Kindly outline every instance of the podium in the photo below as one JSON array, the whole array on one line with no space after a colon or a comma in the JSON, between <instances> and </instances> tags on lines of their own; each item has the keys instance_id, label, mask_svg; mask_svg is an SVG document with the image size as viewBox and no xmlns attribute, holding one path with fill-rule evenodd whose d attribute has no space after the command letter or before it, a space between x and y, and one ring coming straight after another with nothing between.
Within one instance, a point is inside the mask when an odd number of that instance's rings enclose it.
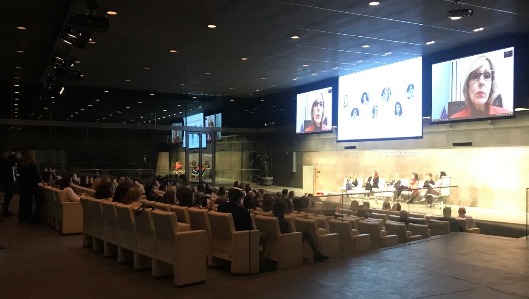
<instances>
[{"instance_id":1,"label":"podium","mask_svg":"<svg viewBox=\"0 0 529 299\"><path fill-rule=\"evenodd\" d=\"M311 194L315 195L316 194L317 186L317 170L315 166L309 165L311 166L303 166L303 193L306 194Z\"/></svg>"}]
</instances>

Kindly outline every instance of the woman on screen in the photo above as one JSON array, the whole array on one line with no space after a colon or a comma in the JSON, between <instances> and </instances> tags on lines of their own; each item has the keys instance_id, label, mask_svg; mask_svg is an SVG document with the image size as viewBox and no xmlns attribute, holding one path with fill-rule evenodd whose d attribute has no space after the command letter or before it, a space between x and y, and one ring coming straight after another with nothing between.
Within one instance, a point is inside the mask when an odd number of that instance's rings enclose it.
<instances>
[{"instance_id":1,"label":"woman on screen","mask_svg":"<svg viewBox=\"0 0 529 299\"><path fill-rule=\"evenodd\" d=\"M406 92L407 94L407 98L409 99L413 99L414 97L414 84L412 83L410 83L407 88Z\"/></svg>"},{"instance_id":2,"label":"woman on screen","mask_svg":"<svg viewBox=\"0 0 529 299\"><path fill-rule=\"evenodd\" d=\"M400 102L396 102L395 105L395 116L401 116L402 114L402 106Z\"/></svg>"},{"instance_id":3,"label":"woman on screen","mask_svg":"<svg viewBox=\"0 0 529 299\"><path fill-rule=\"evenodd\" d=\"M387 102L385 103L389 102L389 98L391 94L391 91L389 87L386 87L382 90L381 97L382 102Z\"/></svg>"},{"instance_id":4,"label":"woman on screen","mask_svg":"<svg viewBox=\"0 0 529 299\"><path fill-rule=\"evenodd\" d=\"M316 132L330 130L324 122L324 106L323 95L322 93L320 97L313 102L311 110L311 123L305 130L305 132Z\"/></svg>"},{"instance_id":5,"label":"woman on screen","mask_svg":"<svg viewBox=\"0 0 529 299\"><path fill-rule=\"evenodd\" d=\"M376 105L374 105L372 109L372 117L373 119L377 118L378 114L378 106Z\"/></svg>"},{"instance_id":6,"label":"woman on screen","mask_svg":"<svg viewBox=\"0 0 529 299\"><path fill-rule=\"evenodd\" d=\"M348 107L348 103L349 99L348 101L348 95L345 95L344 98L344 103L343 107L346 108Z\"/></svg>"},{"instance_id":7,"label":"woman on screen","mask_svg":"<svg viewBox=\"0 0 529 299\"><path fill-rule=\"evenodd\" d=\"M354 120L355 119L359 117L359 109L355 107L355 109L354 107L351 112L351 116Z\"/></svg>"},{"instance_id":8,"label":"woman on screen","mask_svg":"<svg viewBox=\"0 0 529 299\"><path fill-rule=\"evenodd\" d=\"M361 104L366 105L370 104L369 103L369 97L367 93L368 92L363 92L361 98Z\"/></svg>"},{"instance_id":9,"label":"woman on screen","mask_svg":"<svg viewBox=\"0 0 529 299\"><path fill-rule=\"evenodd\" d=\"M465 99L466 107L461 111L451 116L450 119L463 118L480 118L492 115L511 114L508 110L501 107L492 106L492 101L496 98L497 94L496 95L497 86L495 80L495 69L491 60L485 56L481 56L472 64L467 75L463 85L463 94Z\"/></svg>"}]
</instances>

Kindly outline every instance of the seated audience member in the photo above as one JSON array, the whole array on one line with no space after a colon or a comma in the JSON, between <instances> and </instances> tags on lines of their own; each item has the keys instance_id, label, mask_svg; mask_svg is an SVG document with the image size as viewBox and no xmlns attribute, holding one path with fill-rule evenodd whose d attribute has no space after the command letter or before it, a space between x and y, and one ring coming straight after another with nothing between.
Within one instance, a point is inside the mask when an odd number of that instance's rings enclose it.
<instances>
[{"instance_id":1,"label":"seated audience member","mask_svg":"<svg viewBox=\"0 0 529 299\"><path fill-rule=\"evenodd\" d=\"M142 191L139 187L135 186L132 186L126 193L123 199L123 204L127 205L131 205L135 210L139 208L141 206L141 202L140 201L142 197Z\"/></svg>"},{"instance_id":2,"label":"seated audience member","mask_svg":"<svg viewBox=\"0 0 529 299\"><path fill-rule=\"evenodd\" d=\"M385 200L382 207L383 210L390 210L391 208L391 203L387 200Z\"/></svg>"},{"instance_id":3,"label":"seated audience member","mask_svg":"<svg viewBox=\"0 0 529 299\"><path fill-rule=\"evenodd\" d=\"M284 200L278 199L274 203L272 211L274 216L278 218L281 233L289 233L293 231L290 227L290 223L284 218L286 205ZM316 241L314 236L308 231L302 231L302 241L308 243L311 248L313 252L313 261L318 262L323 261L328 259L328 256L324 256L318 249L318 244Z\"/></svg>"},{"instance_id":4,"label":"seated audience member","mask_svg":"<svg viewBox=\"0 0 529 299\"><path fill-rule=\"evenodd\" d=\"M218 212L231 213L233 217L234 227L235 225L235 230L240 231L245 230L249 230L253 229L251 220L250 213L242 207L239 204L243 195L242 191L236 188L231 188L228 193L229 201L218 205L217 210Z\"/></svg>"},{"instance_id":5,"label":"seated audience member","mask_svg":"<svg viewBox=\"0 0 529 299\"><path fill-rule=\"evenodd\" d=\"M293 206L293 210L299 212L301 212L303 208L303 201L301 197L294 197L292 201Z\"/></svg>"},{"instance_id":6,"label":"seated audience member","mask_svg":"<svg viewBox=\"0 0 529 299\"><path fill-rule=\"evenodd\" d=\"M179 193L177 196L177 198L179 202L179 206L183 206L192 207L193 205L193 192L190 188L184 187L183 187L179 189Z\"/></svg>"},{"instance_id":7,"label":"seated audience member","mask_svg":"<svg viewBox=\"0 0 529 299\"><path fill-rule=\"evenodd\" d=\"M393 211L401 211L401 207L400 203L397 203L393 204L393 205L391 209Z\"/></svg>"},{"instance_id":8,"label":"seated audience member","mask_svg":"<svg viewBox=\"0 0 529 299\"><path fill-rule=\"evenodd\" d=\"M111 180L107 177L102 177L104 178L101 178L97 188L94 193L94 198L99 199L107 200L111 201L113 199L114 193L114 185Z\"/></svg>"},{"instance_id":9,"label":"seated audience member","mask_svg":"<svg viewBox=\"0 0 529 299\"><path fill-rule=\"evenodd\" d=\"M161 199L155 194L154 190L154 186L153 185L149 183L150 184L146 184L144 188L145 188L145 198L150 201L158 201Z\"/></svg>"},{"instance_id":10,"label":"seated audience member","mask_svg":"<svg viewBox=\"0 0 529 299\"><path fill-rule=\"evenodd\" d=\"M356 216L365 218L369 218L370 215L368 210L366 206L362 205L360 207L359 205L356 211Z\"/></svg>"},{"instance_id":11,"label":"seated audience member","mask_svg":"<svg viewBox=\"0 0 529 299\"><path fill-rule=\"evenodd\" d=\"M121 178L115 190L113 198L113 202L123 203L122 202L123 198L128 190L130 188L134 185L131 179L127 177Z\"/></svg>"},{"instance_id":12,"label":"seated audience member","mask_svg":"<svg viewBox=\"0 0 529 299\"><path fill-rule=\"evenodd\" d=\"M288 198L288 191L289 193L288 189L282 189L281 194L281 198L284 199Z\"/></svg>"},{"instance_id":13,"label":"seated audience member","mask_svg":"<svg viewBox=\"0 0 529 299\"><path fill-rule=\"evenodd\" d=\"M166 191L161 199L161 203L172 204L172 205L176 204L176 187L174 186L170 186Z\"/></svg>"},{"instance_id":14,"label":"seated audience member","mask_svg":"<svg viewBox=\"0 0 529 299\"><path fill-rule=\"evenodd\" d=\"M406 223L407 225L409 222L409 213L405 210L401 210L400 212L400 216L399 221L402 222Z\"/></svg>"},{"instance_id":15,"label":"seated audience member","mask_svg":"<svg viewBox=\"0 0 529 299\"><path fill-rule=\"evenodd\" d=\"M64 196L65 201L72 202L79 202L80 200L80 196L76 194L70 186L71 184L71 178L67 177L64 177L60 180L59 184L59 188L63 194Z\"/></svg>"},{"instance_id":16,"label":"seated audience member","mask_svg":"<svg viewBox=\"0 0 529 299\"><path fill-rule=\"evenodd\" d=\"M221 186L221 188L220 186L217 193L217 197L215 201L215 205L216 203L217 205L223 203L227 201L226 194L226 192L225 187Z\"/></svg>"},{"instance_id":17,"label":"seated audience member","mask_svg":"<svg viewBox=\"0 0 529 299\"><path fill-rule=\"evenodd\" d=\"M375 169L372 173L372 174L368 179L365 186L365 190L371 191L374 188L379 188L378 184L379 182L379 175L377 171Z\"/></svg>"},{"instance_id":18,"label":"seated audience member","mask_svg":"<svg viewBox=\"0 0 529 299\"><path fill-rule=\"evenodd\" d=\"M145 187L144 185L140 183L138 179L134 179L133 181L134 186L139 187L142 192L143 195L145 192Z\"/></svg>"},{"instance_id":19,"label":"seated audience member","mask_svg":"<svg viewBox=\"0 0 529 299\"><path fill-rule=\"evenodd\" d=\"M432 173L430 172L426 174L426 178L422 187L427 189L424 198L420 201L427 201L427 205L429 206L431 205L433 201L433 196L431 195L439 195L438 191L434 189L435 185L435 182L432 177Z\"/></svg>"},{"instance_id":20,"label":"seated audience member","mask_svg":"<svg viewBox=\"0 0 529 299\"><path fill-rule=\"evenodd\" d=\"M263 200L261 207L264 210L262 211L268 212L272 211L273 205L275 200L274 196L270 194L265 194Z\"/></svg>"}]
</instances>

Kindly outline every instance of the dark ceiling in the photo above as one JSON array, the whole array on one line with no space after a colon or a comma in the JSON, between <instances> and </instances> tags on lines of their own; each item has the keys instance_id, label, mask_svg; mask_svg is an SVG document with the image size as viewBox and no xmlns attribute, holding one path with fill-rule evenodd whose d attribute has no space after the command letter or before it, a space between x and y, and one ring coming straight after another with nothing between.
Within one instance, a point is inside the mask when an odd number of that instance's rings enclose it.
<instances>
[{"instance_id":1,"label":"dark ceiling","mask_svg":"<svg viewBox=\"0 0 529 299\"><path fill-rule=\"evenodd\" d=\"M178 93L248 97L259 97L325 79L413 57L432 53L512 33L529 32L529 0L471 0L461 3L461 7L473 9L475 15L456 21L449 20L446 13L452 6L452 0L381 0L379 6L370 6L368 1L342 0L208 0L168 1L112 0L100 1L96 15L105 15L108 10L116 11L118 15L110 16L110 29L93 37L95 44L90 44L84 49L69 47L57 38L66 25L67 17L78 12L86 13L86 0L6 0L0 6L2 46L0 50L2 65L0 81L40 82L49 73L54 71L49 67L53 50L60 50L74 56L81 63L75 64L84 74L84 80L69 84L77 86ZM207 24L216 24L216 29L208 29ZM26 26L27 30L18 30L16 26ZM473 30L480 27L485 28L478 33ZM434 45L425 45L429 41L435 41ZM300 39L291 39L296 34ZM170 53L171 48L178 52Z\"/></svg>"}]
</instances>

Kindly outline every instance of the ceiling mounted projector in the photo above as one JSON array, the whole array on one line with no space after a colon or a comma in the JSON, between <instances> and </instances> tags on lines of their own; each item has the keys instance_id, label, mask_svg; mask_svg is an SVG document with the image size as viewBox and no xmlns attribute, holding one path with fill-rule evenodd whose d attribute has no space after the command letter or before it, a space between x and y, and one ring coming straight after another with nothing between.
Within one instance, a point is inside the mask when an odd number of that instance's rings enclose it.
<instances>
[{"instance_id":1,"label":"ceiling mounted projector","mask_svg":"<svg viewBox=\"0 0 529 299\"><path fill-rule=\"evenodd\" d=\"M473 11L472 9L468 9L462 8L460 6L459 0L454 0L452 5L452 9L448 11L447 16L452 20L458 20L462 18L463 17L468 17L473 15Z\"/></svg>"}]
</instances>

